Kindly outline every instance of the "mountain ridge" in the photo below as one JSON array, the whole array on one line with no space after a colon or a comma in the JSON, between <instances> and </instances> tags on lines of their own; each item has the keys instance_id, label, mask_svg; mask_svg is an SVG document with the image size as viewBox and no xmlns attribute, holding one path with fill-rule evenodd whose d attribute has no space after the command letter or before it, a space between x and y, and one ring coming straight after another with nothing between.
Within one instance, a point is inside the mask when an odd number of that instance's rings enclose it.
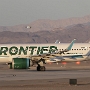
<instances>
[{"instance_id":1,"label":"mountain ridge","mask_svg":"<svg viewBox=\"0 0 90 90\"><path fill-rule=\"evenodd\" d=\"M90 15L86 15L88 16L80 17L76 17L64 19L53 20L47 19L40 19L32 22L28 24L24 24L12 26L0 26L0 32L5 31L20 32L32 32L43 31L47 30L48 31L58 30L62 30L68 26L76 24L81 24L90 22Z\"/></svg>"}]
</instances>

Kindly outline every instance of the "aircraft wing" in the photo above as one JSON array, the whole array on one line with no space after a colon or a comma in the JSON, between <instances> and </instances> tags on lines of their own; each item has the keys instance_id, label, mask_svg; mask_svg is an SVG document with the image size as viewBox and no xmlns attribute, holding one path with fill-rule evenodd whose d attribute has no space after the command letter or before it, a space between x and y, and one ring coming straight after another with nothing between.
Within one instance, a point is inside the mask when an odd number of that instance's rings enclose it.
<instances>
[{"instance_id":1,"label":"aircraft wing","mask_svg":"<svg viewBox=\"0 0 90 90\"><path fill-rule=\"evenodd\" d=\"M45 59L49 61L47 62L61 62L59 63L64 62L69 62L78 61L82 61L87 57L85 57L82 55L71 55L69 56L58 56L47 59Z\"/></svg>"},{"instance_id":2,"label":"aircraft wing","mask_svg":"<svg viewBox=\"0 0 90 90\"><path fill-rule=\"evenodd\" d=\"M65 58L75 59L78 58L83 58L84 56L88 56L86 57L90 56L90 50L84 55L74 55L62 56Z\"/></svg>"},{"instance_id":3,"label":"aircraft wing","mask_svg":"<svg viewBox=\"0 0 90 90\"><path fill-rule=\"evenodd\" d=\"M63 56L64 58L73 59L79 58L83 58L83 55L72 55L70 56Z\"/></svg>"},{"instance_id":4,"label":"aircraft wing","mask_svg":"<svg viewBox=\"0 0 90 90\"><path fill-rule=\"evenodd\" d=\"M86 56L86 57L90 56L90 51L89 51L84 55L73 55L63 56L64 58L68 58L73 59L82 58Z\"/></svg>"}]
</instances>

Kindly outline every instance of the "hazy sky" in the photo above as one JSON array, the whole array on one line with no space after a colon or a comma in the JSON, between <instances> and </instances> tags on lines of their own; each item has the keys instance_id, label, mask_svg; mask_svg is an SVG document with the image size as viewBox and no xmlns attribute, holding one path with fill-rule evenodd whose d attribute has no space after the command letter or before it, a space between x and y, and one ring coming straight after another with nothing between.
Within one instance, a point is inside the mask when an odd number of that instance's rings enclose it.
<instances>
[{"instance_id":1,"label":"hazy sky","mask_svg":"<svg viewBox=\"0 0 90 90\"><path fill-rule=\"evenodd\" d=\"M0 0L0 26L7 26L22 24L28 24L36 20L41 19L49 19L54 20L66 18L75 17L80 17L88 15L90 15L90 0Z\"/></svg>"}]
</instances>

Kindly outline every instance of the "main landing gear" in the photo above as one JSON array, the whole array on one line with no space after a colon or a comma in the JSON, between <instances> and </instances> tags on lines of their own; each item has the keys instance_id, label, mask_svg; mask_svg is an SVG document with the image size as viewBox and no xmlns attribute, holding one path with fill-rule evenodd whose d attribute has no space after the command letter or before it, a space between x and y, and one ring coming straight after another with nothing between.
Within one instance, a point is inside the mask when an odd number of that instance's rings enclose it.
<instances>
[{"instance_id":1,"label":"main landing gear","mask_svg":"<svg viewBox=\"0 0 90 90\"><path fill-rule=\"evenodd\" d=\"M41 58L37 64L38 66L37 67L37 71L45 71L46 69L44 65L44 63L45 63L43 59Z\"/></svg>"},{"instance_id":2,"label":"main landing gear","mask_svg":"<svg viewBox=\"0 0 90 90\"><path fill-rule=\"evenodd\" d=\"M46 70L45 66L42 66L38 65L37 67L37 71L45 71Z\"/></svg>"}]
</instances>

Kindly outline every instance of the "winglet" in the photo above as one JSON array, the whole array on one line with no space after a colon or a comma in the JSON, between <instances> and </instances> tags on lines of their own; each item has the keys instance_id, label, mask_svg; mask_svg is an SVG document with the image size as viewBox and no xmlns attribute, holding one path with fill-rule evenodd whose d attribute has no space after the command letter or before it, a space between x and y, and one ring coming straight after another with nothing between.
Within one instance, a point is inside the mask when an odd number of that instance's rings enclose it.
<instances>
[{"instance_id":1,"label":"winglet","mask_svg":"<svg viewBox=\"0 0 90 90\"><path fill-rule=\"evenodd\" d=\"M74 39L66 49L67 51L71 50L72 47L76 39Z\"/></svg>"},{"instance_id":2,"label":"winglet","mask_svg":"<svg viewBox=\"0 0 90 90\"><path fill-rule=\"evenodd\" d=\"M57 39L55 43L56 43L56 44L61 42L58 40Z\"/></svg>"}]
</instances>

